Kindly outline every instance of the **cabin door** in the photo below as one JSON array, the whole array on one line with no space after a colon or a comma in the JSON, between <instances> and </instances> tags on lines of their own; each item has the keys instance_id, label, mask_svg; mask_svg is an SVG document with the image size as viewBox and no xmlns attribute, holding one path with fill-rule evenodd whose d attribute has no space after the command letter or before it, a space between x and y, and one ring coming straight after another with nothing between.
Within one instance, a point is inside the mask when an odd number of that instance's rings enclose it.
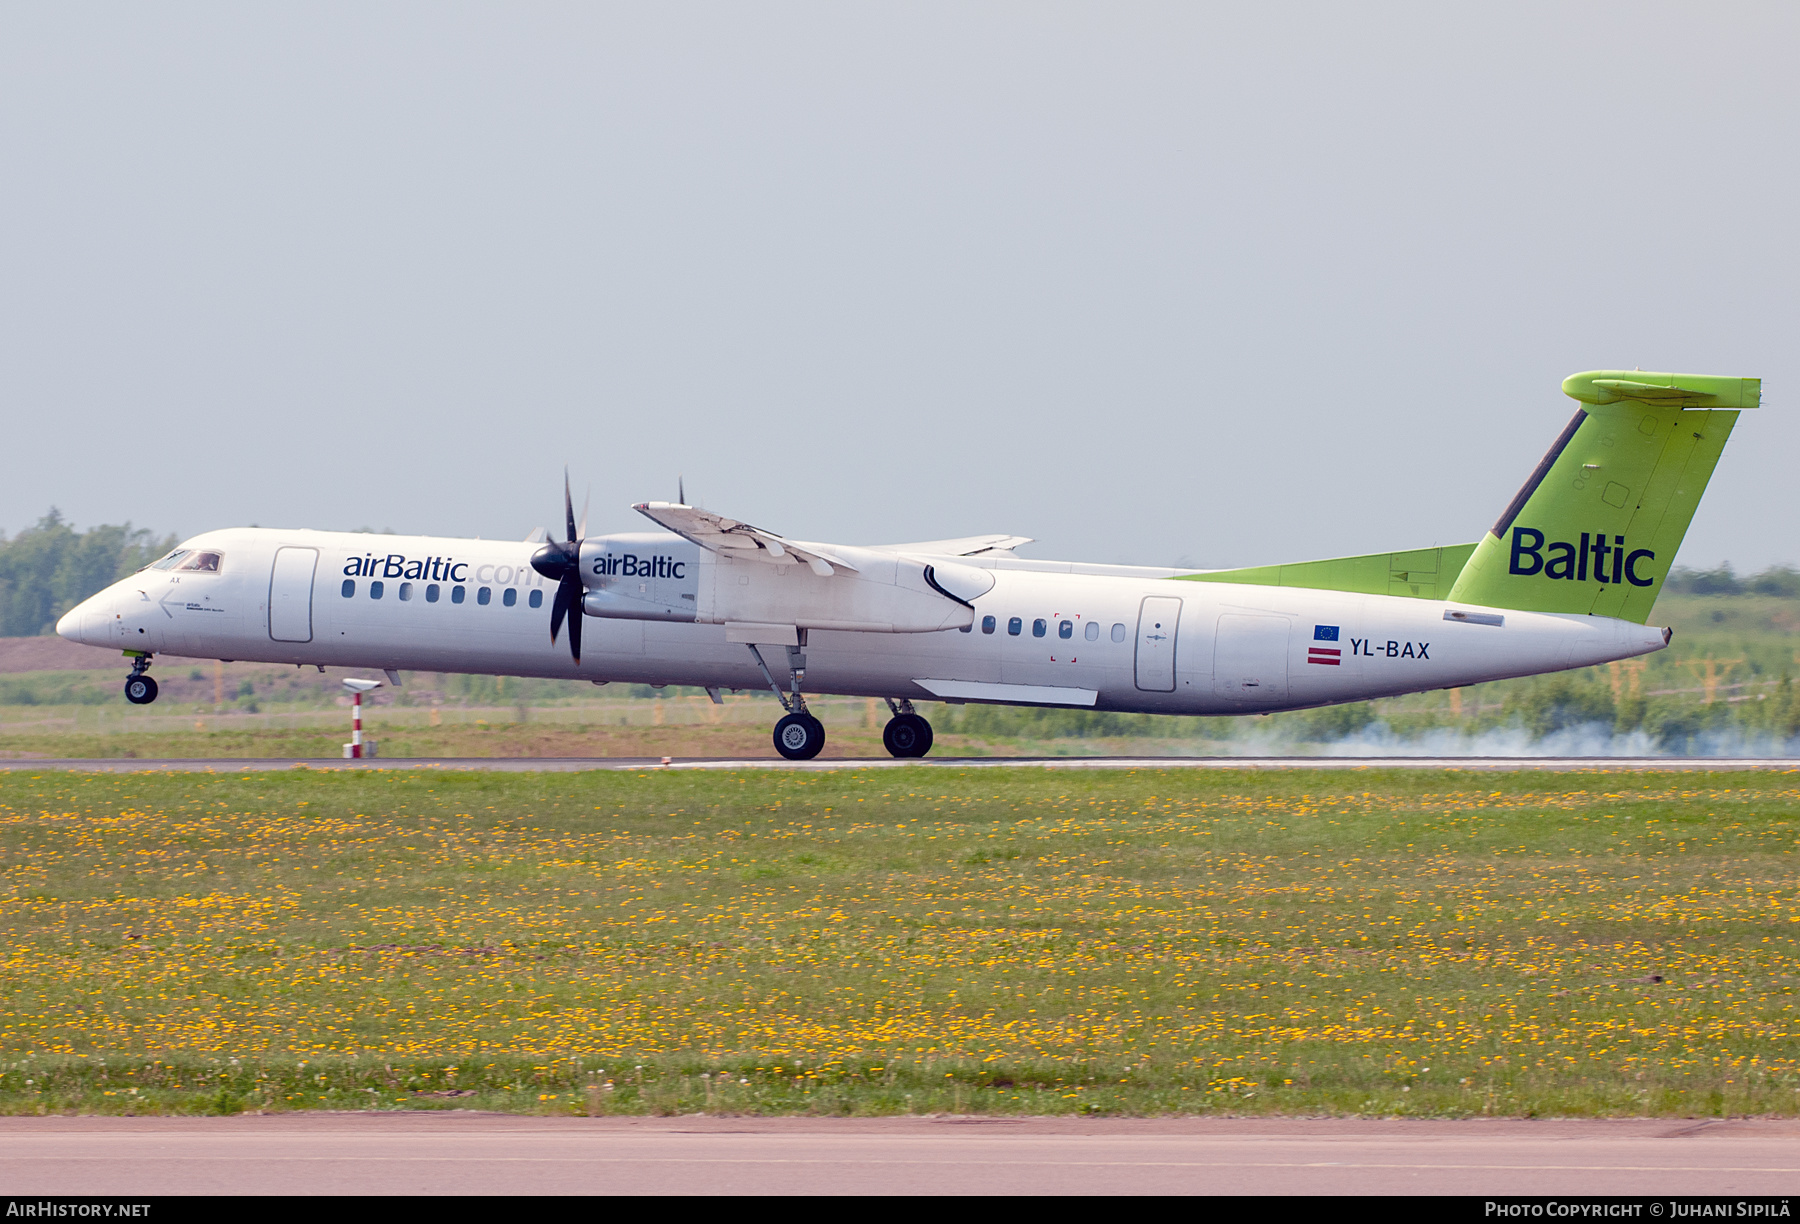
<instances>
[{"instance_id":1,"label":"cabin door","mask_svg":"<svg viewBox=\"0 0 1800 1224\"><path fill-rule=\"evenodd\" d=\"M1286 701L1288 694L1288 646L1289 624L1286 617L1267 615L1225 614L1220 616L1215 647L1214 684L1217 695L1235 700L1262 704Z\"/></svg>"},{"instance_id":2,"label":"cabin door","mask_svg":"<svg viewBox=\"0 0 1800 1224\"><path fill-rule=\"evenodd\" d=\"M268 608L270 637L275 641L292 642L310 642L312 638L312 598L314 577L318 556L316 548L284 547L277 551L273 567Z\"/></svg>"},{"instance_id":3,"label":"cabin door","mask_svg":"<svg viewBox=\"0 0 1800 1224\"><path fill-rule=\"evenodd\" d=\"M1144 691L1169 692L1175 689L1176 637L1182 606L1182 599L1170 597L1146 597L1141 604L1137 641L1135 678L1137 688Z\"/></svg>"}]
</instances>

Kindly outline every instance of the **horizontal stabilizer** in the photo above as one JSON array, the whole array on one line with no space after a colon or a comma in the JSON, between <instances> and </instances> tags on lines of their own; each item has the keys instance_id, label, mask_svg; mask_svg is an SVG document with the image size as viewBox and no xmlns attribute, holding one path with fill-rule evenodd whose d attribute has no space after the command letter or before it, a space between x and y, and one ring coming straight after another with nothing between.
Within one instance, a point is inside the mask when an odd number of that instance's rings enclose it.
<instances>
[{"instance_id":1,"label":"horizontal stabilizer","mask_svg":"<svg viewBox=\"0 0 1800 1224\"><path fill-rule=\"evenodd\" d=\"M1707 393L1690 388L1675 385L1657 386L1629 380L1613 379L1594 379L1589 385L1617 398L1630 398L1648 400L1693 399L1704 397Z\"/></svg>"},{"instance_id":2,"label":"horizontal stabilizer","mask_svg":"<svg viewBox=\"0 0 1800 1224\"><path fill-rule=\"evenodd\" d=\"M1660 406L1675 406L1729 409L1753 409L1760 405L1761 379L1631 371L1589 371L1566 378L1561 386L1565 394L1583 403L1601 405L1632 401Z\"/></svg>"}]
</instances>

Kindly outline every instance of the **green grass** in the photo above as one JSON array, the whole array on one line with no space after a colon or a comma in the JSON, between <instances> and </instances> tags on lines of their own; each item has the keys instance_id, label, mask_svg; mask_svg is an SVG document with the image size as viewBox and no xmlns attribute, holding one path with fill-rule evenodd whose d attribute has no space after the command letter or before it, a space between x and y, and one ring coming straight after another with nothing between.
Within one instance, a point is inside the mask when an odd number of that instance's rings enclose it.
<instances>
[{"instance_id":1,"label":"green grass","mask_svg":"<svg viewBox=\"0 0 1800 1224\"><path fill-rule=\"evenodd\" d=\"M366 725L365 737L379 744L380 757L402 759L520 757L744 757L777 759L770 732L780 709L769 703L775 714L764 723L738 723L719 725L617 726L495 721L491 724L431 726L384 721L380 726ZM338 759L351 734L347 728L232 728L221 730L189 731L136 731L112 736L69 733L0 736L0 751L10 758L127 759ZM827 756L887 756L879 735L853 723L831 727Z\"/></svg>"},{"instance_id":2,"label":"green grass","mask_svg":"<svg viewBox=\"0 0 1800 1224\"><path fill-rule=\"evenodd\" d=\"M0 1111L181 1113L318 1108L477 1108L554 1113L1263 1112L1448 1115L1797 1113L1800 1105L1796 1017L1800 789L1793 774L1073 772L992 769L763 773L84 775L0 775L0 915L7 941L0 995Z\"/></svg>"}]
</instances>

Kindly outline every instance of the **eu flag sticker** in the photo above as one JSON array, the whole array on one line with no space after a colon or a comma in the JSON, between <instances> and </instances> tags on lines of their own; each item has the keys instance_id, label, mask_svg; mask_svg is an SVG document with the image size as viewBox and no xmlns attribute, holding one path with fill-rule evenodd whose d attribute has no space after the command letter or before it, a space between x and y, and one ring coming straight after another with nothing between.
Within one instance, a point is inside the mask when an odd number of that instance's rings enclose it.
<instances>
[{"instance_id":1,"label":"eu flag sticker","mask_svg":"<svg viewBox=\"0 0 1800 1224\"><path fill-rule=\"evenodd\" d=\"M1339 641L1339 626L1333 625L1315 625L1313 641Z\"/></svg>"}]
</instances>

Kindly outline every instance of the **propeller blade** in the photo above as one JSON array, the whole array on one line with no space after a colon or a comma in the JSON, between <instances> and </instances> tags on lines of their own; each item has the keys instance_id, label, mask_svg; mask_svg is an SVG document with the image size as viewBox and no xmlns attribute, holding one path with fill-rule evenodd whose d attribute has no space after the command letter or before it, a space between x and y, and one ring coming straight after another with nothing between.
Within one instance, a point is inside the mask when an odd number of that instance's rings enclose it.
<instances>
[{"instance_id":1,"label":"propeller blade","mask_svg":"<svg viewBox=\"0 0 1800 1224\"><path fill-rule=\"evenodd\" d=\"M686 505L685 493L684 476L678 475L678 504Z\"/></svg>"},{"instance_id":2,"label":"propeller blade","mask_svg":"<svg viewBox=\"0 0 1800 1224\"><path fill-rule=\"evenodd\" d=\"M550 633L552 644L556 643L566 617L568 625L570 650L574 662L579 666L585 589L580 574L580 546L586 532L588 501L586 495L579 526L574 513L569 472L565 465L565 516L567 540L563 543L548 542L533 555L531 565L540 575L557 580L557 588L552 602Z\"/></svg>"},{"instance_id":3,"label":"propeller blade","mask_svg":"<svg viewBox=\"0 0 1800 1224\"><path fill-rule=\"evenodd\" d=\"M567 582L574 593L569 621L569 642L573 661L579 666L581 659L581 647L582 627L585 617L580 604L582 588L579 577L571 577Z\"/></svg>"},{"instance_id":4,"label":"propeller blade","mask_svg":"<svg viewBox=\"0 0 1800 1224\"><path fill-rule=\"evenodd\" d=\"M591 498L591 488L584 495L584 504L579 523L579 534L578 539L585 539L587 530L589 505Z\"/></svg>"},{"instance_id":5,"label":"propeller blade","mask_svg":"<svg viewBox=\"0 0 1800 1224\"><path fill-rule=\"evenodd\" d=\"M555 645L565 617L569 614L569 588L566 581L559 581L553 600L551 618L551 641Z\"/></svg>"}]
</instances>

